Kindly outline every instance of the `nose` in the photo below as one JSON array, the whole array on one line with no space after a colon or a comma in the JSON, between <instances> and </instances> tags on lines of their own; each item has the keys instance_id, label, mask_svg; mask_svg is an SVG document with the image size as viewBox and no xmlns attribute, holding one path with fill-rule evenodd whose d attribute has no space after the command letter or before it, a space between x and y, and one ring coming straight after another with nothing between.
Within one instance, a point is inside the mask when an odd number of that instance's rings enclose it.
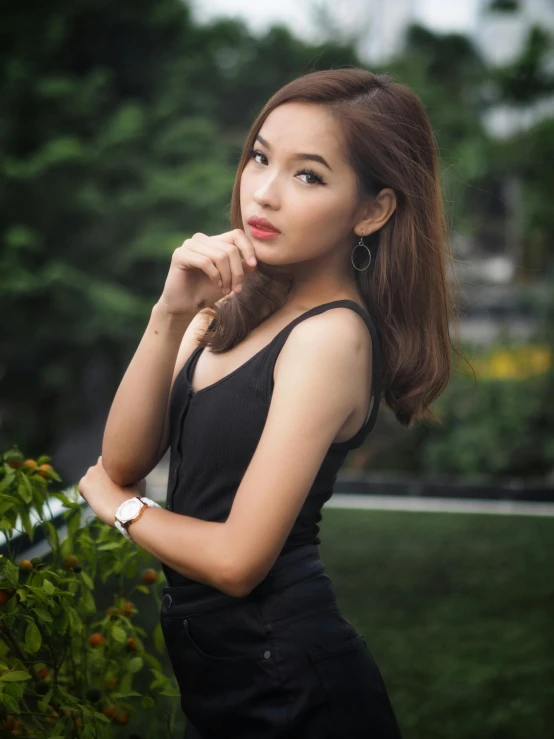
<instances>
[{"instance_id":1,"label":"nose","mask_svg":"<svg viewBox=\"0 0 554 739\"><path fill-rule=\"evenodd\" d=\"M260 206L268 206L274 209L278 208L280 200L278 191L277 174L271 175L269 173L259 179L253 193L253 200Z\"/></svg>"}]
</instances>

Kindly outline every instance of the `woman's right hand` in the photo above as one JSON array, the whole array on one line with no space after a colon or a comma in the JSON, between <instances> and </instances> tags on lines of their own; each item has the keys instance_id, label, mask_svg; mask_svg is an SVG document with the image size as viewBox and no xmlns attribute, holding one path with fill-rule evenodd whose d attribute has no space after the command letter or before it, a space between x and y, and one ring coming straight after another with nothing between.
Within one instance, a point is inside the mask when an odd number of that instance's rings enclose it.
<instances>
[{"instance_id":1,"label":"woman's right hand","mask_svg":"<svg viewBox=\"0 0 554 739\"><path fill-rule=\"evenodd\" d=\"M242 229L236 229L219 235L210 237L202 233L196 233L173 252L170 268L161 297L157 302L170 314L193 316L205 307L212 306L224 295L240 291L243 280L256 269L257 260L253 244Z\"/></svg>"}]
</instances>

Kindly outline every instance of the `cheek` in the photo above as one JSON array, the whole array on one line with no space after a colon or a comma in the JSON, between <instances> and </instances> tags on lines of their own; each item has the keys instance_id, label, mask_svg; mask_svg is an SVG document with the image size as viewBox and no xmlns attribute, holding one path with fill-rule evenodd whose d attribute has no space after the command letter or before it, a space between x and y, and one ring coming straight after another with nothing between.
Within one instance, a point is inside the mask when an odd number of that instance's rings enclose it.
<instances>
[{"instance_id":1,"label":"cheek","mask_svg":"<svg viewBox=\"0 0 554 739\"><path fill-rule=\"evenodd\" d=\"M348 216L349 212L333 195L329 196L325 191L321 195L315 194L310 198L292 199L290 204L291 210L295 211L297 216L294 220L295 231L304 233L317 234L325 241L335 241L338 236L343 236L349 225Z\"/></svg>"}]
</instances>

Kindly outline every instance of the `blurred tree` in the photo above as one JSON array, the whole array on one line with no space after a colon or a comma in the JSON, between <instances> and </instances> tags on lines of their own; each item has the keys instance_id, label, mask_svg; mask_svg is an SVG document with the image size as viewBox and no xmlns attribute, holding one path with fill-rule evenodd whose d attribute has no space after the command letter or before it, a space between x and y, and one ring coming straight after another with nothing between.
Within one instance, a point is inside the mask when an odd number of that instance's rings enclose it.
<instances>
[{"instance_id":1,"label":"blurred tree","mask_svg":"<svg viewBox=\"0 0 554 739\"><path fill-rule=\"evenodd\" d=\"M161 289L171 253L189 233L211 222L218 229L225 224L224 208L232 180L228 147L217 135L217 123L206 115L206 76L202 74L202 46L186 5L176 0L85 1L76 5L68 0L51 3L10 4L3 14L0 49L0 88L5 109L0 124L0 180L2 188L0 283L2 406L0 434L4 444L16 442L35 448L50 446L72 424L98 410L97 397L88 409L83 402L83 376L93 356L103 354L112 366L112 388L132 350L150 308Z\"/></svg>"},{"instance_id":2,"label":"blurred tree","mask_svg":"<svg viewBox=\"0 0 554 739\"><path fill-rule=\"evenodd\" d=\"M0 442L6 446L17 443L31 450L50 448L75 425L86 422L108 406L147 321L149 311L162 290L173 250L195 231L219 233L228 229L228 211L235 168L248 126L270 94L303 70L357 62L349 48L332 45L323 48L306 46L281 27L256 40L239 21L219 21L202 27L192 21L188 6L180 0L85 0L76 4L68 0L55 0L47 4L31 0L4 8L0 30L0 89L4 110L0 123L0 185L3 195L0 217L0 314L3 319L0 340ZM97 360L109 370L101 383L86 393L88 370Z\"/></svg>"}]
</instances>

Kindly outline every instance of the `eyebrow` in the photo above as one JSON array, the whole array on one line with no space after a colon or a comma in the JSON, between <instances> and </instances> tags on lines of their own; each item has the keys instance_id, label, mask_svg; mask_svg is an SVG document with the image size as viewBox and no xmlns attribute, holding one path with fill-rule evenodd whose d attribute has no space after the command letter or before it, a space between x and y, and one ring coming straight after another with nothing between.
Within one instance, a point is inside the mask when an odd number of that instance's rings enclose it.
<instances>
[{"instance_id":1,"label":"eyebrow","mask_svg":"<svg viewBox=\"0 0 554 739\"><path fill-rule=\"evenodd\" d=\"M299 159L315 161L320 163L327 167L331 172L332 169L325 159L321 156L317 154L302 153L298 153L292 156L296 159ZM269 150L271 150L269 143L259 134L255 137L264 146Z\"/></svg>"}]
</instances>

